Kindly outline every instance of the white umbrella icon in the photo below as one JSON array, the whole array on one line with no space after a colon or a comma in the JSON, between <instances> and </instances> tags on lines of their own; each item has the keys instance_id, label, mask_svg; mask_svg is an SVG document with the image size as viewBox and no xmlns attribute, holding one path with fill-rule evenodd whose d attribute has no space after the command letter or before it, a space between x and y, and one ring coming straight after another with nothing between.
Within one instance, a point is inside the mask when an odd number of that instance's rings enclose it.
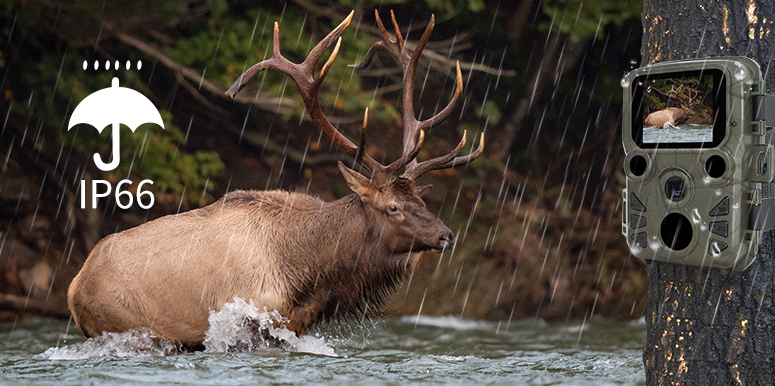
<instances>
[{"instance_id":1,"label":"white umbrella icon","mask_svg":"<svg viewBox=\"0 0 775 386\"><path fill-rule=\"evenodd\" d=\"M134 132L141 125L145 123L154 123L165 129L160 115L153 103L140 93L130 88L119 87L119 80L115 76L112 80L112 87L99 90L91 94L81 101L74 110L68 125L68 130L74 126L83 123L91 125L101 132L108 126L112 124L112 146L111 159L109 163L103 162L99 154L94 153L94 161L97 167L104 171L111 171L118 166L120 156L119 145L119 128L121 123L127 126Z\"/></svg>"}]
</instances>

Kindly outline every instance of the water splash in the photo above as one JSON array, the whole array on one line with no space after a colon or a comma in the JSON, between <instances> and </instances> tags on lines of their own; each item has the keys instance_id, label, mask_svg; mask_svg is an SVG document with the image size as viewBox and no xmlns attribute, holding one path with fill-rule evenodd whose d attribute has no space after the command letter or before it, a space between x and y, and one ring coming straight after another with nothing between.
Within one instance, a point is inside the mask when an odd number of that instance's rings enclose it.
<instances>
[{"instance_id":1,"label":"water splash","mask_svg":"<svg viewBox=\"0 0 775 386\"><path fill-rule=\"evenodd\" d=\"M330 356L337 356L332 347L328 346L323 338L306 335L299 337L284 326L289 321L276 311L259 310L250 299L249 303L240 298L235 298L233 302L225 304L220 311L211 311L209 322L210 326L205 335L205 352L248 352L273 347L278 347L291 352L300 352Z\"/></svg>"},{"instance_id":2,"label":"water splash","mask_svg":"<svg viewBox=\"0 0 775 386\"><path fill-rule=\"evenodd\" d=\"M120 333L106 333L97 337L89 339L83 343L69 346L49 348L39 356L46 359L63 360L75 360L103 356L126 357L150 357L174 355L182 353L183 349L180 344L169 339L165 339L158 336L149 329L144 328Z\"/></svg>"},{"instance_id":3,"label":"water splash","mask_svg":"<svg viewBox=\"0 0 775 386\"><path fill-rule=\"evenodd\" d=\"M274 348L278 348L290 352L298 352L329 356L337 356L333 348L329 346L322 337L306 335L299 337L284 326L290 321L275 311L259 310L251 299L249 303L240 298L235 298L233 302L225 304L220 311L211 311L209 318L210 327L205 334L204 345L206 353L246 353ZM83 343L60 347L53 347L48 349L39 356L45 359L62 360L77 360L104 356L123 357L154 357L176 355L188 352L181 344L173 340L161 337L149 329L143 328L120 333L106 333L97 337L88 339Z\"/></svg>"}]
</instances>

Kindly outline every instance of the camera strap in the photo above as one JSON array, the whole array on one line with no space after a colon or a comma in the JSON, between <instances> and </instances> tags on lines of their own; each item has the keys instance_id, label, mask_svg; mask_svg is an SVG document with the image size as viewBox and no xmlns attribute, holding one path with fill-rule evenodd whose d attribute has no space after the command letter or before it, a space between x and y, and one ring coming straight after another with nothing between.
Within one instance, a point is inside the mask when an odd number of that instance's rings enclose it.
<instances>
[{"instance_id":1,"label":"camera strap","mask_svg":"<svg viewBox=\"0 0 775 386\"><path fill-rule=\"evenodd\" d=\"M765 121L767 127L775 127L775 95L766 94L764 95L757 95L753 96L753 108L754 120Z\"/></svg>"},{"instance_id":2,"label":"camera strap","mask_svg":"<svg viewBox=\"0 0 775 386\"><path fill-rule=\"evenodd\" d=\"M751 229L756 230L767 231L775 229L775 198L762 198L761 205L753 205L750 213L749 222Z\"/></svg>"}]
</instances>

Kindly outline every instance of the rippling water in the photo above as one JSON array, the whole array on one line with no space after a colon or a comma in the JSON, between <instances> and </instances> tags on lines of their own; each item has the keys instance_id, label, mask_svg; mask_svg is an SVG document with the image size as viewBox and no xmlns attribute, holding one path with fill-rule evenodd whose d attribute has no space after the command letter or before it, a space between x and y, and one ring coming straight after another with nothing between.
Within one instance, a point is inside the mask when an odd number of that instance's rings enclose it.
<instances>
[{"instance_id":1,"label":"rippling water","mask_svg":"<svg viewBox=\"0 0 775 386\"><path fill-rule=\"evenodd\" d=\"M676 127L670 127L666 128L658 127L643 127L643 143L680 143L703 142L712 142L713 138L713 125L683 124Z\"/></svg>"},{"instance_id":2,"label":"rippling water","mask_svg":"<svg viewBox=\"0 0 775 386\"><path fill-rule=\"evenodd\" d=\"M222 316L235 322L207 332L212 341L204 352L168 355L177 349L172 342L159 342L147 331L111 335L87 340L72 326L60 321L36 319L9 324L0 324L0 384L70 385L169 384L235 385L248 384L359 384L454 384L467 385L484 383L538 385L645 385L641 351L645 342L644 321L618 322L594 319L585 323L547 324L539 321L495 322L461 319L454 317L409 317L380 319L373 322L327 325L302 338L285 336L283 348L269 348L257 341L240 343L240 315L245 307Z\"/></svg>"}]
</instances>

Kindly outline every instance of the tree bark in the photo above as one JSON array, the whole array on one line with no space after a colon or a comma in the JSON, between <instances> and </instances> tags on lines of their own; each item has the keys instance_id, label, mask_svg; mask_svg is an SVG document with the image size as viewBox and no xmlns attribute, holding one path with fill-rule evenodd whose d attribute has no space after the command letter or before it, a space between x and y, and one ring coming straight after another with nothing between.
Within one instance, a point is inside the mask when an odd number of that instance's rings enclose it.
<instances>
[{"instance_id":1,"label":"tree bark","mask_svg":"<svg viewBox=\"0 0 775 386\"><path fill-rule=\"evenodd\" d=\"M759 254L751 267L740 273L723 273L718 270L655 262L647 268L647 345L643 355L648 385L749 385L772 384L775 379L775 232L764 232ZM769 87L775 84L774 70L769 70L775 46L775 4L769 0L724 1L714 0L693 0L678 2L663 0L644 0L642 56L644 64L680 59L714 56L747 56L759 62Z\"/></svg>"}]
</instances>

